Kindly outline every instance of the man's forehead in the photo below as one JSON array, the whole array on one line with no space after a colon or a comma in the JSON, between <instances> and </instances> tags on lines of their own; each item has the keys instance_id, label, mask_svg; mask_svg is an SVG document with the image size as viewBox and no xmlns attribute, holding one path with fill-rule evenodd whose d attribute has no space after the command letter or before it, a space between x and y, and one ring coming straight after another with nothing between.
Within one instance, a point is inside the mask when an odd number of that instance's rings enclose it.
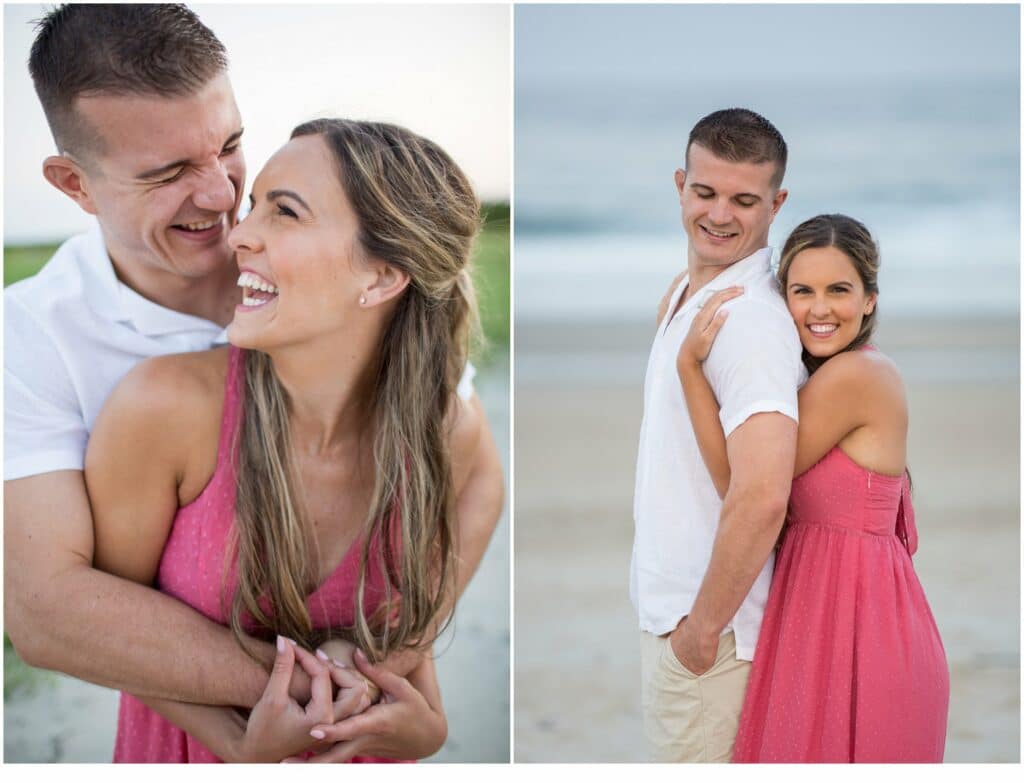
<instances>
[{"instance_id":1,"label":"man's forehead","mask_svg":"<svg viewBox=\"0 0 1024 783\"><path fill-rule=\"evenodd\" d=\"M762 190L771 188L771 181L775 171L776 163L769 161L757 163L750 161L733 161L719 156L695 143L690 148L688 157L687 176L688 184L692 186L702 184L715 189L730 187L741 191L747 189Z\"/></svg>"},{"instance_id":2,"label":"man's forehead","mask_svg":"<svg viewBox=\"0 0 1024 783\"><path fill-rule=\"evenodd\" d=\"M217 85L212 82L197 92L180 96L98 94L79 97L76 102L76 110L101 139L108 152L125 152L140 160L141 164L160 165L180 158L205 157L218 151L227 140L241 129L241 119L229 83L225 80Z\"/></svg>"}]
</instances>

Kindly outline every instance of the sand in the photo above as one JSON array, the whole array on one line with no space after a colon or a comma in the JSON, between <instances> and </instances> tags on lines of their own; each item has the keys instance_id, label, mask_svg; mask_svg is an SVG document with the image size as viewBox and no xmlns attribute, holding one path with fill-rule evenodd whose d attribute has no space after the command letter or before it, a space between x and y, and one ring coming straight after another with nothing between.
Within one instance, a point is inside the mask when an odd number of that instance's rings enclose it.
<instances>
[{"instance_id":1,"label":"sand","mask_svg":"<svg viewBox=\"0 0 1024 783\"><path fill-rule=\"evenodd\" d=\"M642 400L642 382L653 326L630 324L608 326L519 323L516 334L515 721L517 762L613 762L646 760L639 707L639 643L636 618L628 598L628 571L633 532L632 495ZM909 463L913 472L920 547L914 561L943 637L951 670L951 696L946 761L1015 762L1020 759L1020 663L1019 354L1016 320L959 323L883 322L877 342L903 369L911 412Z\"/></svg>"}]
</instances>

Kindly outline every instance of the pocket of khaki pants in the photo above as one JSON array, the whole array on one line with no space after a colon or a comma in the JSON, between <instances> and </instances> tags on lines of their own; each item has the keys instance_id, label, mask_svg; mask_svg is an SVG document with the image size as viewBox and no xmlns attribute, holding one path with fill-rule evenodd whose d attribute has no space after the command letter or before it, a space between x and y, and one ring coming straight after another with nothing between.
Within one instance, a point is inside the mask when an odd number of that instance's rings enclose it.
<instances>
[{"instance_id":1,"label":"pocket of khaki pants","mask_svg":"<svg viewBox=\"0 0 1024 783\"><path fill-rule=\"evenodd\" d=\"M671 645L670 638L666 636L663 639L664 644L661 652L661 664L663 668L667 669L672 675L684 677L688 679L695 679L699 678L682 664L677 657Z\"/></svg>"}]
</instances>

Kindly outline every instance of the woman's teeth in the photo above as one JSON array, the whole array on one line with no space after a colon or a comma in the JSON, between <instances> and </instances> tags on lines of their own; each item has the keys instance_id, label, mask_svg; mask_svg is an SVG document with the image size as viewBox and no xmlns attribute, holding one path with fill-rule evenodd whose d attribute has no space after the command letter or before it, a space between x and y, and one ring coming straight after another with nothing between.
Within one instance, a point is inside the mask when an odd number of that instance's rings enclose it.
<instances>
[{"instance_id":1,"label":"woman's teeth","mask_svg":"<svg viewBox=\"0 0 1024 783\"><path fill-rule=\"evenodd\" d=\"M243 272L238 279L237 285L243 288L243 306L258 306L269 302L279 294L279 289L254 273L248 272Z\"/></svg>"},{"instance_id":2,"label":"woman's teeth","mask_svg":"<svg viewBox=\"0 0 1024 783\"><path fill-rule=\"evenodd\" d=\"M836 331L838 325L828 324L813 324L808 327L811 332L823 335L830 334Z\"/></svg>"}]
</instances>

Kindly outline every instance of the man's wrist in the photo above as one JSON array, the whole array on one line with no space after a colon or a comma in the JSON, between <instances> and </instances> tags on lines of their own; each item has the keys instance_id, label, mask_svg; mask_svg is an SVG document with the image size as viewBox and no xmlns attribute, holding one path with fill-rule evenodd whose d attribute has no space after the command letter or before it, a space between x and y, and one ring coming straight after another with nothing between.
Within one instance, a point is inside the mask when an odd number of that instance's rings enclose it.
<instances>
[{"instance_id":1,"label":"man's wrist","mask_svg":"<svg viewBox=\"0 0 1024 783\"><path fill-rule=\"evenodd\" d=\"M721 632L721 628L716 628L713 624L709 624L706 618L700 614L694 614L692 613L685 618L685 624L689 626L689 630L700 643L705 644L709 643L717 638Z\"/></svg>"}]
</instances>

